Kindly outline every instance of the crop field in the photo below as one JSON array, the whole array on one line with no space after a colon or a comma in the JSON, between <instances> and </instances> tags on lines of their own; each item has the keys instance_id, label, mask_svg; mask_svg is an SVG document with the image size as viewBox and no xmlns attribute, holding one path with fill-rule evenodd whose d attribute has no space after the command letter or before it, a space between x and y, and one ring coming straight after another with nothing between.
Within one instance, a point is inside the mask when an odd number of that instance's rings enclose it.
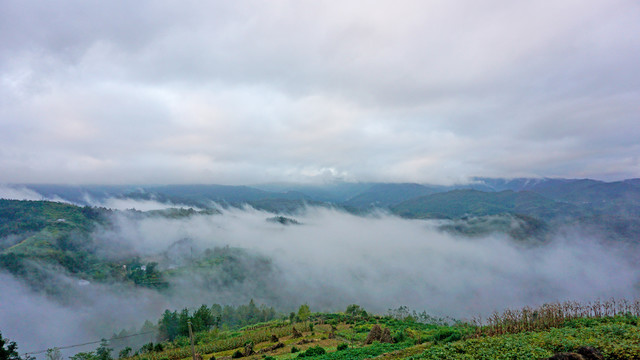
<instances>
[{"instance_id":1,"label":"crop field","mask_svg":"<svg viewBox=\"0 0 640 360\"><path fill-rule=\"evenodd\" d=\"M298 358L322 360L372 359L451 359L456 360L487 359L545 359L558 352L570 352L580 347L589 346L598 349L606 359L640 359L640 326L639 301L611 300L581 304L573 302L549 304L536 308L525 308L497 313L485 320L477 318L469 322L418 321L413 315L399 316L381 316L314 313L305 321L293 323L287 320L277 320L228 331L214 330L197 333L195 351L203 360L240 358L249 359L291 359ZM191 350L183 337L166 343L163 351L139 354L126 360L187 360L191 358ZM389 334L386 339L378 337L381 332Z\"/></svg>"}]
</instances>

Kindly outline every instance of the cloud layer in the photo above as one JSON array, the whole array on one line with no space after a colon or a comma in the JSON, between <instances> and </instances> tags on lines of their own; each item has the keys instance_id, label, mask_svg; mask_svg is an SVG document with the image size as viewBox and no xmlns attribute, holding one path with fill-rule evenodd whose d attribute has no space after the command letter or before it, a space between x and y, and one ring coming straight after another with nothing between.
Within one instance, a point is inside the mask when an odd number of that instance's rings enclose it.
<instances>
[{"instance_id":1,"label":"cloud layer","mask_svg":"<svg viewBox=\"0 0 640 360\"><path fill-rule=\"evenodd\" d=\"M457 1L402 1L391 3L348 2L248 1L221 3L139 1L135 3L66 0L54 3L33 1L1 2L0 13L0 182L117 183L253 183L261 181L332 179L452 183L473 176L555 176L612 179L640 176L638 110L640 95L640 39L640 5L632 0L512 3Z\"/></svg>"},{"instance_id":2,"label":"cloud layer","mask_svg":"<svg viewBox=\"0 0 640 360\"><path fill-rule=\"evenodd\" d=\"M566 232L549 243L538 246L524 246L516 244L505 236L495 235L479 238L462 238L437 231L437 222L403 219L382 214L366 217L359 217L332 210L311 208L296 217L303 225L285 226L265 220L273 215L250 209L227 209L220 215L202 215L179 219L133 216L129 213L118 213L113 229L101 229L93 235L102 245L103 256L138 255L161 262L160 266L167 266L167 248L170 262L180 258L180 245L186 238L187 259L208 248L229 246L244 248L254 254L271 259L269 267L241 256L235 271L247 271L243 281L212 288L200 272L172 279L171 291L163 294L145 289L95 283L84 284L61 273L54 276L69 298L62 304L33 292L8 275L0 273L0 328L5 336L19 343L22 351L30 351L94 340L109 336L115 331L132 326L141 327L143 320L156 320L163 310L217 303L228 304L246 303L251 299L286 312L295 310L300 304L308 303L314 311L343 311L348 304L356 303L378 314L403 305L435 315L468 318L478 315L485 317L495 311L564 300L587 301L612 297L634 299L640 295L640 270L637 266L636 250L601 245L597 237L573 236Z\"/></svg>"}]
</instances>

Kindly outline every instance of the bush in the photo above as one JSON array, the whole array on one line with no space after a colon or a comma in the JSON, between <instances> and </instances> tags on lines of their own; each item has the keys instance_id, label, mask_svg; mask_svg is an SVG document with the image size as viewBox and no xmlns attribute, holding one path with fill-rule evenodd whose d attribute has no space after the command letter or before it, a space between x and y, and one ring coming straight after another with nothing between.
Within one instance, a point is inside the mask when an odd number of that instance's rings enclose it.
<instances>
[{"instance_id":1,"label":"bush","mask_svg":"<svg viewBox=\"0 0 640 360\"><path fill-rule=\"evenodd\" d=\"M303 352L298 355L298 358L309 357L323 355L326 353L325 349L319 346L315 346L317 347L312 347Z\"/></svg>"},{"instance_id":2,"label":"bush","mask_svg":"<svg viewBox=\"0 0 640 360\"><path fill-rule=\"evenodd\" d=\"M348 344L346 343L342 343L337 346L337 350L340 351L348 349Z\"/></svg>"},{"instance_id":3,"label":"bush","mask_svg":"<svg viewBox=\"0 0 640 360\"><path fill-rule=\"evenodd\" d=\"M462 339L462 335L458 330L450 328L445 328L437 331L430 339L435 343L446 343L456 341Z\"/></svg>"},{"instance_id":4,"label":"bush","mask_svg":"<svg viewBox=\"0 0 640 360\"><path fill-rule=\"evenodd\" d=\"M401 330L397 331L393 337L393 342L398 343L400 343L406 340L407 336L406 335L405 329L399 329Z\"/></svg>"},{"instance_id":5,"label":"bush","mask_svg":"<svg viewBox=\"0 0 640 360\"><path fill-rule=\"evenodd\" d=\"M242 358L243 357L243 353L241 351L237 350L232 354L232 359Z\"/></svg>"},{"instance_id":6,"label":"bush","mask_svg":"<svg viewBox=\"0 0 640 360\"><path fill-rule=\"evenodd\" d=\"M293 346L291 349L291 353L296 353L300 351L297 347Z\"/></svg>"}]
</instances>

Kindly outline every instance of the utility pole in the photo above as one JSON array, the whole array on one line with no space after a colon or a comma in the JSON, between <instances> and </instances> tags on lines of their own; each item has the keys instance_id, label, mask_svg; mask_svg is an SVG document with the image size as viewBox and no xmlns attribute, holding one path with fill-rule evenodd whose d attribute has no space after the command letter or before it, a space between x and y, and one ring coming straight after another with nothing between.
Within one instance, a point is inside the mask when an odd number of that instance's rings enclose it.
<instances>
[{"instance_id":1,"label":"utility pole","mask_svg":"<svg viewBox=\"0 0 640 360\"><path fill-rule=\"evenodd\" d=\"M196 360L195 350L193 334L192 328L191 321L188 321L188 326L190 339L192 356L192 360Z\"/></svg>"}]
</instances>

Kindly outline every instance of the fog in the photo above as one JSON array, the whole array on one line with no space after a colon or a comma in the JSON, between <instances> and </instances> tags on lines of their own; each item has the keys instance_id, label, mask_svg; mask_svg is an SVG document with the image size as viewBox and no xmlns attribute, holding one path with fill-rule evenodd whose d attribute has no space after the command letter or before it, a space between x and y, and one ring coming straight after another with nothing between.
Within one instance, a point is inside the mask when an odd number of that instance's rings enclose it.
<instances>
[{"instance_id":1,"label":"fog","mask_svg":"<svg viewBox=\"0 0 640 360\"><path fill-rule=\"evenodd\" d=\"M455 236L437 229L441 222L403 219L383 213L362 217L327 208L308 208L293 217L302 225L283 225L266 221L272 214L248 208L230 208L217 215L199 215L177 219L137 216L122 211L115 215L113 228L100 228L92 236L104 245L104 255L113 256L136 254L146 259L160 262L161 267L180 266L180 261L214 248L228 246L246 249L258 259L271 259L266 262L248 259L238 265L247 272L243 281L212 289L210 280L199 273L171 278L171 290L163 293L148 289L93 284L80 285L77 280L60 273L56 275L65 286L72 301L61 302L33 292L9 275L0 274L0 327L4 336L18 342L21 352L79 343L108 337L115 331L133 326L139 328L146 319L156 321L165 308L176 309L214 303L229 304L246 303L251 299L284 312L293 311L301 304L308 303L313 311L343 311L348 304L357 303L372 312L382 313L402 305L438 316L449 316L462 319L515 307L567 300L587 301L606 298L636 298L640 292L640 271L631 259L629 249L602 245L596 235L590 238L565 232L544 245L526 246L500 234L471 238Z\"/></svg>"},{"instance_id":2,"label":"fog","mask_svg":"<svg viewBox=\"0 0 640 360\"><path fill-rule=\"evenodd\" d=\"M52 197L48 197L41 194L24 186L14 185L6 185L0 184L0 199L23 200L44 200L69 203L71 202L56 195Z\"/></svg>"},{"instance_id":3,"label":"fog","mask_svg":"<svg viewBox=\"0 0 640 360\"><path fill-rule=\"evenodd\" d=\"M194 208L193 206L182 204L160 202L155 200L134 199L128 198L109 198L102 200L96 200L86 195L85 200L90 206L103 207L118 210L124 210L133 209L141 211L161 210L171 208Z\"/></svg>"}]
</instances>

